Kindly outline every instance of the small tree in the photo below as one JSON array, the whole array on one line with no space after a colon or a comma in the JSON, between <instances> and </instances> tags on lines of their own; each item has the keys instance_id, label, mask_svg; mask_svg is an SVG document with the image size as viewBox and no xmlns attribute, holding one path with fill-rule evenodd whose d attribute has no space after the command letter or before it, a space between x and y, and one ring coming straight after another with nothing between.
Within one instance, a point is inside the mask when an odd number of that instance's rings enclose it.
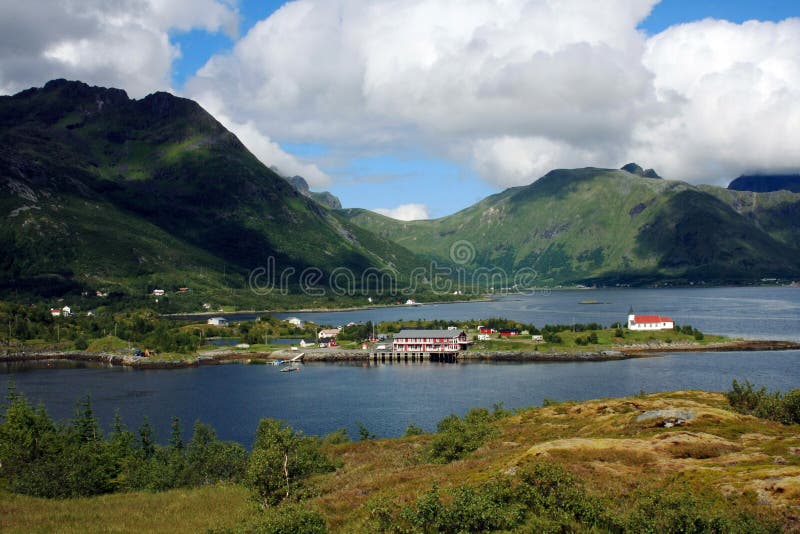
<instances>
[{"instance_id":1,"label":"small tree","mask_svg":"<svg viewBox=\"0 0 800 534\"><path fill-rule=\"evenodd\" d=\"M145 416L140 427L139 427L138 431L140 439L140 449L144 458L150 458L154 455L156 446L153 428L147 416Z\"/></svg>"},{"instance_id":2,"label":"small tree","mask_svg":"<svg viewBox=\"0 0 800 534\"><path fill-rule=\"evenodd\" d=\"M265 418L260 421L245 477L246 483L254 492L256 497L263 506L275 504L290 496L293 487L297 487L305 477L315 473L326 472L334 469L333 464L321 450L318 439L305 437L280 421Z\"/></svg>"},{"instance_id":3,"label":"small tree","mask_svg":"<svg viewBox=\"0 0 800 534\"><path fill-rule=\"evenodd\" d=\"M404 436L407 437L421 435L424 433L423 429L417 426L410 422L405 431Z\"/></svg>"},{"instance_id":4,"label":"small tree","mask_svg":"<svg viewBox=\"0 0 800 534\"><path fill-rule=\"evenodd\" d=\"M359 430L359 437L361 441L375 439L376 435L370 432L364 424L360 422L355 422Z\"/></svg>"}]
</instances>

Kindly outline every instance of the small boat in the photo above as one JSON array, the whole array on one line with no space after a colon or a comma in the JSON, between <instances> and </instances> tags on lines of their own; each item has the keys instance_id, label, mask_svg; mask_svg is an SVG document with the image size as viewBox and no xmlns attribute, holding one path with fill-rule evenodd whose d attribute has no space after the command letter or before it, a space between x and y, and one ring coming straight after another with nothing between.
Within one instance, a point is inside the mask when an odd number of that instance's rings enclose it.
<instances>
[{"instance_id":1,"label":"small boat","mask_svg":"<svg viewBox=\"0 0 800 534\"><path fill-rule=\"evenodd\" d=\"M595 300L582 300L584 301L580 301L579 304L586 305L603 304L602 302Z\"/></svg>"},{"instance_id":2,"label":"small boat","mask_svg":"<svg viewBox=\"0 0 800 534\"><path fill-rule=\"evenodd\" d=\"M276 365L286 365L298 363L302 363L305 353L301 353L289 360L276 360L276 361L281 363L276 363Z\"/></svg>"},{"instance_id":3,"label":"small boat","mask_svg":"<svg viewBox=\"0 0 800 534\"><path fill-rule=\"evenodd\" d=\"M280 372L287 372L300 371L300 369L301 368L292 366L293 367L285 367L281 369L280 368Z\"/></svg>"},{"instance_id":4,"label":"small boat","mask_svg":"<svg viewBox=\"0 0 800 534\"><path fill-rule=\"evenodd\" d=\"M285 363L284 360L280 359L278 359L271 361L270 364L276 366L282 365Z\"/></svg>"}]
</instances>

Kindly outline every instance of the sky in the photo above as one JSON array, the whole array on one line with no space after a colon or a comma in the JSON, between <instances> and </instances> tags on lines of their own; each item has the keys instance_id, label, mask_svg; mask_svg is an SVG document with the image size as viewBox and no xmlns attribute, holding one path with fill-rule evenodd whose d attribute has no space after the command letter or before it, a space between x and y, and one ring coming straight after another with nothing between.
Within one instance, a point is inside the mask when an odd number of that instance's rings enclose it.
<instances>
[{"instance_id":1,"label":"sky","mask_svg":"<svg viewBox=\"0 0 800 534\"><path fill-rule=\"evenodd\" d=\"M11 94L54 78L78 79L90 84L125 89L134 99L162 89L197 101L235 134L262 161L287 176L303 175L314 190L331 190L346 207L363 207L405 220L445 216L508 187L530 184L552 169L592 166L616 168L633 161L668 178L722 186L743 173L798 172L800 165L800 3L796 0L299 0L0 0L0 94Z\"/></svg>"}]
</instances>

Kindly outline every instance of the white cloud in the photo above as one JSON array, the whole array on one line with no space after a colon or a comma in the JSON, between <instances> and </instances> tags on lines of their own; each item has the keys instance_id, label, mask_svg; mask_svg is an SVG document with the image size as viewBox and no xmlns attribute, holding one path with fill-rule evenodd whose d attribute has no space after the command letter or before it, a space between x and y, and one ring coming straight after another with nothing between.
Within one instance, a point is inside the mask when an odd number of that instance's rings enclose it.
<instances>
[{"instance_id":1,"label":"white cloud","mask_svg":"<svg viewBox=\"0 0 800 534\"><path fill-rule=\"evenodd\" d=\"M303 162L292 155L287 153L276 143L260 132L254 122L248 122L243 124L231 122L223 116L222 123L239 138L246 147L263 163L276 169L281 176L289 177L297 175L304 177L312 189L319 189L328 186L331 182L330 177L315 165Z\"/></svg>"},{"instance_id":2,"label":"white cloud","mask_svg":"<svg viewBox=\"0 0 800 534\"><path fill-rule=\"evenodd\" d=\"M199 99L207 111L212 115L227 129L236 135L241 142L265 165L275 168L281 176L289 177L297 175L304 177L312 189L320 189L328 186L331 182L330 176L321 170L317 165L303 162L285 151L267 135L261 131L258 125L251 120L239 122L227 116L224 110L225 106L214 94L208 94Z\"/></svg>"},{"instance_id":3,"label":"white cloud","mask_svg":"<svg viewBox=\"0 0 800 534\"><path fill-rule=\"evenodd\" d=\"M800 18L777 23L704 21L676 26L650 38L636 29L657 0L298 0L289 2L238 40L233 50L213 57L186 85L184 91L220 119L265 163L276 166L285 174L302 174L317 188L330 183L327 173L284 152L276 142L319 143L330 148L328 155L424 150L426 157L442 157L473 168L489 183L500 186L529 183L554 167L615 166L634 160L669 177L705 182L722 181L748 171L800 170L800 31ZM169 32L200 28L235 36L239 19L234 0L36 0L29 2L6 2L0 9L0 93L10 93L58 77L77 78L95 84L123 87L136 97L169 86L170 69L180 50L169 41Z\"/></svg>"},{"instance_id":4,"label":"white cloud","mask_svg":"<svg viewBox=\"0 0 800 534\"><path fill-rule=\"evenodd\" d=\"M746 170L770 170L800 167L798 72L800 61L800 22L734 24L711 20L674 27L650 38L636 29L658 0L404 0L299 0L287 4L241 39L231 53L215 57L186 85L189 95L215 95L227 115L238 121L253 121L266 135L284 140L323 143L337 150L391 151L421 148L473 167L488 182L503 186L528 183L555 167L617 166L633 159L670 177L702 181L726 179Z\"/></svg>"},{"instance_id":5,"label":"white cloud","mask_svg":"<svg viewBox=\"0 0 800 534\"><path fill-rule=\"evenodd\" d=\"M403 221L422 220L430 218L428 208L425 204L414 203L410 204L403 204L391 209L378 208L372 210L372 211L391 218Z\"/></svg>"},{"instance_id":6,"label":"white cloud","mask_svg":"<svg viewBox=\"0 0 800 534\"><path fill-rule=\"evenodd\" d=\"M473 150L472 159L474 166L481 176L500 186L507 187L529 183L552 169L594 166L614 167L617 161L596 150L586 149L563 142L556 142L543 137L520 137L505 136L501 137L476 140L472 146Z\"/></svg>"},{"instance_id":7,"label":"white cloud","mask_svg":"<svg viewBox=\"0 0 800 534\"><path fill-rule=\"evenodd\" d=\"M234 38L238 33L238 12L226 0L117 0L110 2L103 0L34 0L22 2L3 2L0 12L0 93L8 94L33 86L40 86L52 78L78 79L91 84L123 88L134 97L141 97L151 92L169 89L172 61L179 56L180 50L169 41L169 30L187 31L197 27L212 32L223 31Z\"/></svg>"},{"instance_id":8,"label":"white cloud","mask_svg":"<svg viewBox=\"0 0 800 534\"><path fill-rule=\"evenodd\" d=\"M751 21L740 25L724 21L709 20L672 27L649 40L642 62L656 74L655 87L661 101L670 105L671 114L663 119L651 121L644 117L638 123L631 152L649 165L656 165L662 175L695 181L724 183L731 178L746 172L799 170L800 166L800 67L800 19L796 18L777 23Z\"/></svg>"},{"instance_id":9,"label":"white cloud","mask_svg":"<svg viewBox=\"0 0 800 534\"><path fill-rule=\"evenodd\" d=\"M463 153L463 162L470 163L475 143L496 137L545 138L552 144L598 149L628 142L631 122L657 105L652 89L652 76L639 61L646 42L636 26L649 12L656 0L616 0L601 3L591 0L409 0L402 2L383 0L300 0L287 4L239 40L232 53L214 57L186 85L187 93L201 101L210 94L224 104L224 113L238 121L251 120L263 127L266 134L286 140L323 143L346 150L389 150L423 146L443 154ZM512 176L486 177L498 183L508 183ZM533 174L518 179L531 180L539 175Z\"/></svg>"}]
</instances>

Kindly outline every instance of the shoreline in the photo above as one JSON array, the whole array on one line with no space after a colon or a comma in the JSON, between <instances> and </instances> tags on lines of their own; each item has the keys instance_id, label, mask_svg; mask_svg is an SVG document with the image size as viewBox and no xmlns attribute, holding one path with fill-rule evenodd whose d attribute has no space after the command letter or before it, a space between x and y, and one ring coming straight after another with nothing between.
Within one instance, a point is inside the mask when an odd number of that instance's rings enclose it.
<instances>
[{"instance_id":1,"label":"shoreline","mask_svg":"<svg viewBox=\"0 0 800 534\"><path fill-rule=\"evenodd\" d=\"M212 311L160 314L161 317L177 319L186 318L186 319L219 316L232 316L262 314L305 313L333 313L357 311L392 308L415 308L430 305L450 304L480 302L491 302L496 300L488 296L483 296L479 298L467 300L436 301L426 302L419 302L413 305L401 304L374 305L356 306L344 308L307 308L284 310L242 310L230 312L222 311Z\"/></svg>"},{"instance_id":2,"label":"shoreline","mask_svg":"<svg viewBox=\"0 0 800 534\"><path fill-rule=\"evenodd\" d=\"M653 357L668 353L683 352L732 352L800 350L800 342L771 340L738 340L704 345L698 344L676 344L636 345L583 352L537 352L487 351L460 353L456 363L499 362L566 362L609 361ZM191 356L178 360L161 360L116 353L91 353L79 351L8 352L0 355L0 363L8 363L62 360L99 363L137 369L176 369L214 365L250 363L254 360L263 363L273 360L290 358L297 355L295 351L279 350L268 352L253 352L222 350L217 350ZM304 362L345 363L371 363L373 359L369 351L355 349L329 350L312 349L304 353Z\"/></svg>"}]
</instances>

